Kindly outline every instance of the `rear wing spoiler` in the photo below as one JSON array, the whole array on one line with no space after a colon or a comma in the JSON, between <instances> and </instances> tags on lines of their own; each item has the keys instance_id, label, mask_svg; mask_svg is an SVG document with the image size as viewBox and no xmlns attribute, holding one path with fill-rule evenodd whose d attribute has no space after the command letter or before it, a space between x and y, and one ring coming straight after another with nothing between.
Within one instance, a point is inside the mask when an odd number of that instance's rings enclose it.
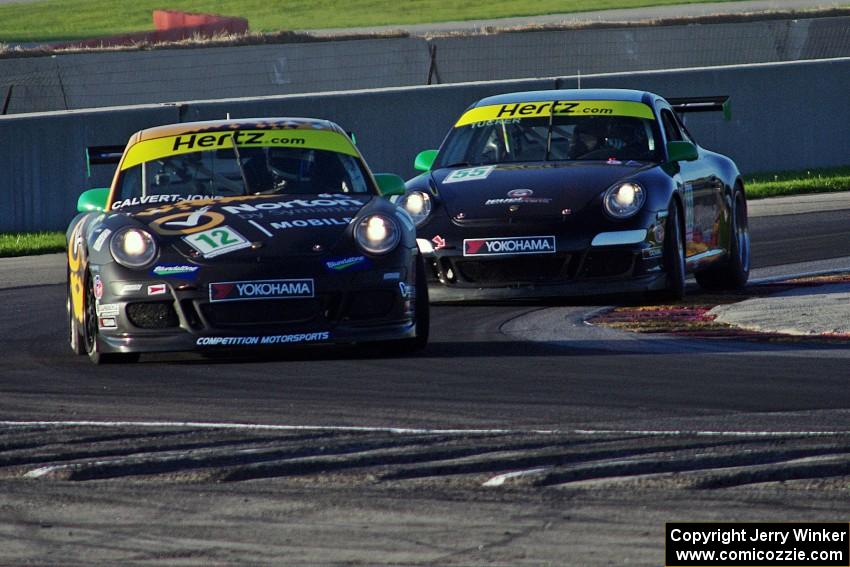
<instances>
[{"instance_id":1,"label":"rear wing spoiler","mask_svg":"<svg viewBox=\"0 0 850 567\"><path fill-rule=\"evenodd\" d=\"M722 112L725 120L727 121L731 120L731 111L730 96L707 96L705 97L697 97L671 98L667 99L674 111L680 114L702 112Z\"/></svg>"},{"instance_id":2,"label":"rear wing spoiler","mask_svg":"<svg viewBox=\"0 0 850 567\"><path fill-rule=\"evenodd\" d=\"M108 146L91 146L86 148L86 158L87 176L91 176L91 165L113 164L117 166L122 156L126 145L110 145Z\"/></svg>"}]
</instances>

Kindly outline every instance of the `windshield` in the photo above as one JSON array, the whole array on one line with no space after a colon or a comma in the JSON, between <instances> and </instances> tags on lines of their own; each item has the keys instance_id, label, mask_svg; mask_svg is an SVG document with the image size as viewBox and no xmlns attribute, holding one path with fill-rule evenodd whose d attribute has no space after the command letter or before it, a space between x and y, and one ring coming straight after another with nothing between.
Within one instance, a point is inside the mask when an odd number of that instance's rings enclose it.
<instances>
[{"instance_id":1,"label":"windshield","mask_svg":"<svg viewBox=\"0 0 850 567\"><path fill-rule=\"evenodd\" d=\"M180 153L160 152L123 169L119 177L113 201L113 208L144 202L152 202L278 193L283 194L372 193L368 175L360 159L349 153L304 147L248 146L240 145L200 151L186 151L182 147Z\"/></svg>"},{"instance_id":2,"label":"windshield","mask_svg":"<svg viewBox=\"0 0 850 567\"><path fill-rule=\"evenodd\" d=\"M461 118L444 143L435 167L444 167L518 162L579 160L658 161L660 156L655 120L643 116L617 115L608 116L575 114L550 115L553 102L548 102L548 107L527 117L500 118L507 114L503 109L509 105L473 109ZM630 113L652 116L650 108L640 104L645 110ZM489 116L499 117L472 121L472 119ZM487 108L495 108L490 112L479 112ZM479 111L467 119L475 111Z\"/></svg>"}]
</instances>

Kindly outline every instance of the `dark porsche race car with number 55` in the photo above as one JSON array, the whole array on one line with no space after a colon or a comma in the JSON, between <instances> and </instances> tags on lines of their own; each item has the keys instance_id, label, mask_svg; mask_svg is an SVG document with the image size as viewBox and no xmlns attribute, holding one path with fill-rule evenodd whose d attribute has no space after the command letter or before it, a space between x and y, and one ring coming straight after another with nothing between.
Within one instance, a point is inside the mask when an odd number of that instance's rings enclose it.
<instances>
[{"instance_id":1,"label":"dark porsche race car with number 55","mask_svg":"<svg viewBox=\"0 0 850 567\"><path fill-rule=\"evenodd\" d=\"M323 120L283 118L186 123L153 128L136 133L115 160L118 165L111 188L88 190L78 199L79 214L68 228L68 316L71 348L78 354L87 354L95 362L135 360L145 352L226 349L391 340L398 350L414 350L426 344L429 328L427 285L422 258L416 246L414 224L407 213L381 196L403 194L403 179L389 174L372 174L349 137L337 125ZM107 153L92 147L91 160L110 161Z\"/></svg>"},{"instance_id":2,"label":"dark porsche race car with number 55","mask_svg":"<svg viewBox=\"0 0 850 567\"><path fill-rule=\"evenodd\" d=\"M737 288L747 282L749 271L749 240L746 200L741 176L733 160L700 147L677 115L688 112L728 110L728 96L668 100L648 92L608 89L522 92L486 98L472 105L457 121L438 150L426 150L416 157L415 168L426 172L407 182L407 192L399 201L416 222L419 247L427 261L432 300L464 300L656 291L679 299L684 294L686 273L692 272L701 286L712 289Z\"/></svg>"}]
</instances>

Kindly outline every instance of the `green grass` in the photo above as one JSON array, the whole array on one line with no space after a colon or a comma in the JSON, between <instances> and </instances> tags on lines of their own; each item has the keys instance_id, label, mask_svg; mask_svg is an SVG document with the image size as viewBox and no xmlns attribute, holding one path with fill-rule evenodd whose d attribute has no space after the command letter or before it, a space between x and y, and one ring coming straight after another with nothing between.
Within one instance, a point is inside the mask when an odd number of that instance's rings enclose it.
<instances>
[{"instance_id":1,"label":"green grass","mask_svg":"<svg viewBox=\"0 0 850 567\"><path fill-rule=\"evenodd\" d=\"M850 166L833 168L815 169L758 174L744 177L744 181L748 200L787 195L846 191L850 190Z\"/></svg>"},{"instance_id":2,"label":"green grass","mask_svg":"<svg viewBox=\"0 0 850 567\"><path fill-rule=\"evenodd\" d=\"M65 250L65 232L38 232L36 233L0 233L0 257L19 256L24 256L60 252Z\"/></svg>"},{"instance_id":3,"label":"green grass","mask_svg":"<svg viewBox=\"0 0 850 567\"><path fill-rule=\"evenodd\" d=\"M117 2L113 0L42 0L38 2L0 6L0 42L31 42L72 40L152 30L152 10L157 9L170 9L246 17L252 31L265 32L270 31L408 24L539 15L597 10L680 4L702 3L706 0L539 0L535 2L518 2L514 0L493 0L487 3L445 2L441 0L204 0L137 0L133 2Z\"/></svg>"}]
</instances>

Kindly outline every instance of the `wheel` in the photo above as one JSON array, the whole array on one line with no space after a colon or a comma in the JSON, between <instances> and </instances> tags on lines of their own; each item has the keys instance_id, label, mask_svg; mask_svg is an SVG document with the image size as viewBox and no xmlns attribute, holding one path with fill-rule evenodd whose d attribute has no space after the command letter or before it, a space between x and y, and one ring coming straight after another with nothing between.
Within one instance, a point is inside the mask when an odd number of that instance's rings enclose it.
<instances>
[{"instance_id":1,"label":"wheel","mask_svg":"<svg viewBox=\"0 0 850 567\"><path fill-rule=\"evenodd\" d=\"M418 254L415 264L415 303L414 307L415 327L416 336L414 338L404 339L397 341L402 350L410 353L420 351L427 345L430 329L430 314L426 268L424 258L421 254Z\"/></svg>"},{"instance_id":2,"label":"wheel","mask_svg":"<svg viewBox=\"0 0 850 567\"><path fill-rule=\"evenodd\" d=\"M695 278L701 287L712 290L733 290L742 288L748 280L750 267L750 240L748 226L747 204L743 190L740 185L736 185L733 196L732 217L730 224L729 253L729 259L721 265L706 270L695 274Z\"/></svg>"},{"instance_id":3,"label":"wheel","mask_svg":"<svg viewBox=\"0 0 850 567\"><path fill-rule=\"evenodd\" d=\"M76 355L82 355L86 354L86 350L83 341L78 322L74 316L71 304L71 285L69 280L67 291L66 306L67 310L69 334L69 343L72 350Z\"/></svg>"},{"instance_id":4,"label":"wheel","mask_svg":"<svg viewBox=\"0 0 850 567\"><path fill-rule=\"evenodd\" d=\"M664 299L679 300L683 298L685 293L685 251L681 217L678 205L674 202L670 203L665 228L665 233L663 245L663 262L665 271L667 275L666 288L660 293Z\"/></svg>"},{"instance_id":5,"label":"wheel","mask_svg":"<svg viewBox=\"0 0 850 567\"><path fill-rule=\"evenodd\" d=\"M85 288L83 338L82 344L85 352L93 363L98 365L102 364L136 362L140 356L138 353L103 353L99 351L98 334L98 321L96 309L96 302L94 294L94 287L93 280L89 274L86 279Z\"/></svg>"}]
</instances>

